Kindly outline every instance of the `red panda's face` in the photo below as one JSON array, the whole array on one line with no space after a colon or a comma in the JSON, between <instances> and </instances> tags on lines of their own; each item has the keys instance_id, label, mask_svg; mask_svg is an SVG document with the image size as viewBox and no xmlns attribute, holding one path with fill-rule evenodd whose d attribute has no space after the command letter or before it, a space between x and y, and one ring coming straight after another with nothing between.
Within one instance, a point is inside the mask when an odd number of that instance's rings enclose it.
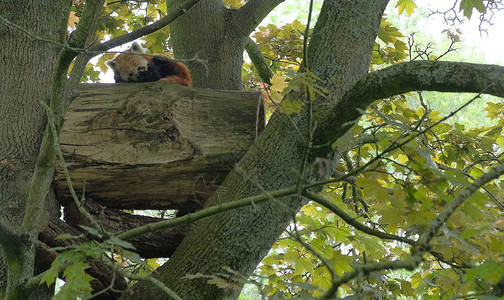
<instances>
[{"instance_id":1,"label":"red panda's face","mask_svg":"<svg viewBox=\"0 0 504 300\"><path fill-rule=\"evenodd\" d=\"M106 63L113 69L115 78L120 78L124 82L130 82L139 81L139 73L147 70L148 65L148 61L143 55L124 53L120 53L116 58Z\"/></svg>"}]
</instances>

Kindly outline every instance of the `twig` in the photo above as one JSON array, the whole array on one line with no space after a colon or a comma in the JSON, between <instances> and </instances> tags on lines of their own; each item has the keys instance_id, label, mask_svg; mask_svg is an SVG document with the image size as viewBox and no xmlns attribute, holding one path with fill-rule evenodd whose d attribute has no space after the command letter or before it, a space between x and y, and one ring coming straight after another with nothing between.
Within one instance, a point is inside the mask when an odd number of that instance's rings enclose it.
<instances>
[{"instance_id":1,"label":"twig","mask_svg":"<svg viewBox=\"0 0 504 300\"><path fill-rule=\"evenodd\" d=\"M128 240L135 237L146 233L174 227L184 224L188 224L207 217L234 209L243 207L263 202L272 198L278 198L292 195L296 193L295 187L290 187L271 192L269 192L269 196L263 195L259 195L253 196L211 207L173 219L161 221L141 226L117 235L117 237L124 240Z\"/></svg>"},{"instance_id":2,"label":"twig","mask_svg":"<svg viewBox=\"0 0 504 300\"><path fill-rule=\"evenodd\" d=\"M74 52L82 52L83 50L84 49L71 47L70 46L53 41L34 34L20 26L14 23L13 23L1 16L0 17L0 21L4 23L6 25L14 28L22 32L33 39L48 43L71 51Z\"/></svg>"},{"instance_id":3,"label":"twig","mask_svg":"<svg viewBox=\"0 0 504 300\"><path fill-rule=\"evenodd\" d=\"M394 240L406 243L412 245L416 242L415 241L404 237L399 236L376 230L366 226L361 223L357 221L352 217L344 212L343 210L333 203L327 200L321 196L308 191L304 191L302 195L307 198L327 208L333 212L350 225L363 232L383 239Z\"/></svg>"},{"instance_id":4,"label":"twig","mask_svg":"<svg viewBox=\"0 0 504 300\"><path fill-rule=\"evenodd\" d=\"M126 277L135 280L143 281L147 281L156 286L173 299L178 300L184 300L179 296L174 292L174 291L169 288L159 280L155 278L151 275L147 276L144 276L128 273L122 269L117 267L114 265L115 269L118 273L124 277Z\"/></svg>"}]
</instances>

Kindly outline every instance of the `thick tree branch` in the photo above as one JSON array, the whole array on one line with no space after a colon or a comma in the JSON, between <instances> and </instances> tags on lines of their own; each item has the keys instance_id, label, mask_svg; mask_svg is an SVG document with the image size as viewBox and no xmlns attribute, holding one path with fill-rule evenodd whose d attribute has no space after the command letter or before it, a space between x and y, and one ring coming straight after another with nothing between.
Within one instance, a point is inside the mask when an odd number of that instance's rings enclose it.
<instances>
[{"instance_id":1,"label":"thick tree branch","mask_svg":"<svg viewBox=\"0 0 504 300\"><path fill-rule=\"evenodd\" d=\"M504 67L493 65L485 65L468 63L435 61L415 61L392 66L366 75L359 80L328 113L324 122L320 122L316 135L317 140L316 144L324 144L329 145L344 134L352 124L348 123L357 119L362 115L359 111L365 109L376 100L412 91L424 90L429 91L478 93L487 94L504 98Z\"/></svg>"},{"instance_id":2,"label":"thick tree branch","mask_svg":"<svg viewBox=\"0 0 504 300\"><path fill-rule=\"evenodd\" d=\"M232 21L233 28L240 34L246 38L262 21L274 8L285 0L250 0L238 10L237 10Z\"/></svg>"},{"instance_id":3,"label":"thick tree branch","mask_svg":"<svg viewBox=\"0 0 504 300\"><path fill-rule=\"evenodd\" d=\"M492 95L500 97L504 97L504 67L495 65L486 65L469 63L436 61L413 61L392 66L369 74L361 79L346 94L342 101L365 102L369 105L373 100L385 98L412 91L427 90L427 91L481 93Z\"/></svg>"}]
</instances>

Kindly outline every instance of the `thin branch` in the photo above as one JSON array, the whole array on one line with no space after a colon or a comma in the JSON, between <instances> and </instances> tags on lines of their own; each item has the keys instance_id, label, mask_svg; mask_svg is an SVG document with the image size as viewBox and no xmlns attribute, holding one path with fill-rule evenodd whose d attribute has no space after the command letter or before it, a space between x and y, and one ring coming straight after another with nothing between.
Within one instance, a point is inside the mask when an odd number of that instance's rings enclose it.
<instances>
[{"instance_id":1,"label":"thin branch","mask_svg":"<svg viewBox=\"0 0 504 300\"><path fill-rule=\"evenodd\" d=\"M272 78L273 74L259 48L257 44L250 37L246 39L244 47L248 55L256 69L262 81L266 84L271 85L270 79Z\"/></svg>"},{"instance_id":2,"label":"thin branch","mask_svg":"<svg viewBox=\"0 0 504 300\"><path fill-rule=\"evenodd\" d=\"M414 270L417 266L417 260L413 259L406 259L408 260L386 261L373 263L369 263L357 266L351 271L344 274L344 275L333 281L333 285L331 289L321 299L334 299L334 293L339 286L350 281L359 276L369 274L373 272L384 270L392 270L401 269ZM331 290L332 294L329 293Z\"/></svg>"},{"instance_id":3,"label":"thin branch","mask_svg":"<svg viewBox=\"0 0 504 300\"><path fill-rule=\"evenodd\" d=\"M116 279L116 272L112 272L112 278L110 281L109 285L101 290L91 295L92 296L88 298L85 300L89 299L93 299L93 298L97 299L97 295L98 296L105 293L109 291L111 291L115 292L114 287L114 286Z\"/></svg>"},{"instance_id":4,"label":"thin branch","mask_svg":"<svg viewBox=\"0 0 504 300\"><path fill-rule=\"evenodd\" d=\"M135 30L129 33L112 39L108 41L92 47L88 51L93 52L101 53L106 51L110 49L124 44L131 41L159 30L168 25L179 17L185 14L191 8L201 0L188 0L183 3L177 7L172 10L169 14L157 21L151 24L141 28Z\"/></svg>"},{"instance_id":5,"label":"thin branch","mask_svg":"<svg viewBox=\"0 0 504 300\"><path fill-rule=\"evenodd\" d=\"M478 178L466 188L460 191L456 197L446 205L444 209L439 214L424 233L420 237L416 245L412 251L412 255L426 248L428 249L428 244L435 235L441 226L446 223L451 214L472 195L490 181L497 178L504 173L504 163L502 163L491 169L486 173Z\"/></svg>"},{"instance_id":6,"label":"thin branch","mask_svg":"<svg viewBox=\"0 0 504 300\"><path fill-rule=\"evenodd\" d=\"M79 199L73 187L68 168L65 161L63 154L59 146L59 142L57 139L53 139L53 146L57 154L57 156L60 161L67 184L72 197L80 213L84 215L90 223L91 226L103 234L105 231L102 227L83 206L82 202ZM55 117L53 112L45 103L41 102L42 107L46 110L48 117L48 124L50 129L53 136L58 136L58 134L55 122Z\"/></svg>"},{"instance_id":7,"label":"thin branch","mask_svg":"<svg viewBox=\"0 0 504 300\"><path fill-rule=\"evenodd\" d=\"M423 135L439 124L445 121L453 116L461 110L473 102L482 96L478 94L461 106L430 126L412 135L400 143L394 142L387 148L370 160L365 164L357 168L346 174L346 178L353 175L361 172L369 166L385 156L386 154L403 146L418 137ZM321 181L307 185L307 188L318 186L323 182L326 184L328 184L339 181L344 179L337 178L335 179L330 179L323 181Z\"/></svg>"},{"instance_id":8,"label":"thin branch","mask_svg":"<svg viewBox=\"0 0 504 300\"><path fill-rule=\"evenodd\" d=\"M415 242L411 254L411 258L403 260L391 261L387 261L363 264L355 267L352 271L346 273L336 280L333 280L331 290L332 293L342 284L347 283L352 280L361 275L365 275L376 271L400 269L415 270L422 261L424 256L430 249L429 243L443 224L445 224L448 219L455 210L466 200L485 184L492 180L497 178L504 173L504 164L499 164L487 173L481 176L473 183L460 192L453 200L448 203L445 207L431 223L431 224L420 236L419 240ZM329 299L333 294L326 293L323 298Z\"/></svg>"},{"instance_id":9,"label":"thin branch","mask_svg":"<svg viewBox=\"0 0 504 300\"><path fill-rule=\"evenodd\" d=\"M4 23L6 25L14 28L22 32L33 39L51 44L70 51L75 52L79 52L83 50L80 48L76 48L57 42L53 40L50 40L34 34L20 26L14 23L13 23L1 16L0 17L0 22Z\"/></svg>"},{"instance_id":10,"label":"thin branch","mask_svg":"<svg viewBox=\"0 0 504 300\"><path fill-rule=\"evenodd\" d=\"M249 181L257 187L262 194L262 195L266 196L269 200L274 202L281 206L283 209L288 210L288 209L285 204L281 202L276 198L268 191L267 191L261 183L255 178L246 173L239 165L235 165L234 169L241 177ZM257 203L252 201L251 205L255 205Z\"/></svg>"},{"instance_id":11,"label":"thin branch","mask_svg":"<svg viewBox=\"0 0 504 300\"><path fill-rule=\"evenodd\" d=\"M121 275L128 278L135 280L142 281L146 281L150 282L150 283L163 291L167 295L171 297L170 299L180 300L184 300L179 296L174 292L174 291L169 288L159 280L155 278L151 275L147 276L143 276L129 273L126 272L122 269L117 267L113 268Z\"/></svg>"},{"instance_id":12,"label":"thin branch","mask_svg":"<svg viewBox=\"0 0 504 300\"><path fill-rule=\"evenodd\" d=\"M306 123L306 144L303 151L300 168L299 174L296 185L298 190L298 194L300 195L302 191L302 184L305 179L308 160L311 148L312 148L313 134L313 130L314 124L312 124L313 120L313 107L312 103L310 87L305 87L306 100L307 106L307 117L305 121ZM309 11L306 29L304 33L303 53L304 61L304 67L308 70L307 51L307 44L308 36L312 14L313 0L310 0L309 7Z\"/></svg>"},{"instance_id":13,"label":"thin branch","mask_svg":"<svg viewBox=\"0 0 504 300\"><path fill-rule=\"evenodd\" d=\"M301 71L304 69L309 69L308 54L308 40L311 22L312 15L313 11L313 0L310 0L309 5L308 18L307 22L303 36L303 59L302 64L300 69Z\"/></svg>"},{"instance_id":14,"label":"thin branch","mask_svg":"<svg viewBox=\"0 0 504 300\"><path fill-rule=\"evenodd\" d=\"M264 190L262 194L249 197L211 207L173 219L156 222L141 226L117 235L117 237L124 240L128 240L137 236L147 233L191 223L210 216L231 210L261 203L270 200L293 195L298 193L298 187L295 186L290 187L269 192ZM333 182L345 180L349 176L355 174L353 173L346 174L333 180ZM303 190L313 187L313 182L312 184L304 185L299 189ZM323 185L326 181L321 181L319 185Z\"/></svg>"},{"instance_id":15,"label":"thin branch","mask_svg":"<svg viewBox=\"0 0 504 300\"><path fill-rule=\"evenodd\" d=\"M197 212L188 214L174 219L166 220L141 226L117 235L117 237L124 240L128 240L145 233L152 232L167 228L175 227L184 224L188 224L207 217L227 211L251 205L261 203L272 198L278 198L292 195L296 193L296 187L291 187L289 188L281 189L276 191L270 192L266 195L263 194L249 197L215 206L204 209Z\"/></svg>"},{"instance_id":16,"label":"thin branch","mask_svg":"<svg viewBox=\"0 0 504 300\"><path fill-rule=\"evenodd\" d=\"M338 277L338 276L334 268L334 266L332 262L324 257L324 256L314 249L309 243L305 243L302 239L297 228L296 224L296 220L293 221L295 227L294 230L295 234L288 232L289 235L297 241L305 248L319 259L326 267L329 271L333 279Z\"/></svg>"},{"instance_id":17,"label":"thin branch","mask_svg":"<svg viewBox=\"0 0 504 300\"><path fill-rule=\"evenodd\" d=\"M391 234L373 229L357 221L352 217L346 213L340 208L335 204L327 200L321 196L308 191L304 191L302 195L307 198L327 208L333 212L337 215L347 223L352 226L358 230L371 235L378 237L382 239L394 240L406 243L412 245L416 242L415 241L407 238Z\"/></svg>"},{"instance_id":18,"label":"thin branch","mask_svg":"<svg viewBox=\"0 0 504 300\"><path fill-rule=\"evenodd\" d=\"M68 41L68 44L74 47L79 48L84 48L90 41L94 36L97 22L101 13L103 9L105 0L94 0L92 1L86 1L82 14L80 17L75 30L72 34Z\"/></svg>"}]
</instances>

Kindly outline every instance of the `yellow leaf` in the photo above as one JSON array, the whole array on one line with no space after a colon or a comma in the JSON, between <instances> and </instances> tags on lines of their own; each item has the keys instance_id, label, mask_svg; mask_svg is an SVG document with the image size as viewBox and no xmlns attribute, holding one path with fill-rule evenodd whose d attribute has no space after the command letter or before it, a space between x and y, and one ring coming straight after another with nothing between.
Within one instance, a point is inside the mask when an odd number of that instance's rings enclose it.
<instances>
[{"instance_id":1,"label":"yellow leaf","mask_svg":"<svg viewBox=\"0 0 504 300\"><path fill-rule=\"evenodd\" d=\"M401 15L405 10L408 15L411 15L417 7L414 1L412 0L399 0L396 5L399 9L398 11Z\"/></svg>"},{"instance_id":2,"label":"yellow leaf","mask_svg":"<svg viewBox=\"0 0 504 300\"><path fill-rule=\"evenodd\" d=\"M271 88L271 92L281 93L288 85L288 83L285 79L284 77L278 75L278 74L274 74L270 81L272 85Z\"/></svg>"},{"instance_id":3,"label":"yellow leaf","mask_svg":"<svg viewBox=\"0 0 504 300\"><path fill-rule=\"evenodd\" d=\"M403 164L409 161L409 160L407 156L403 154L399 154L397 157L399 161L399 163Z\"/></svg>"}]
</instances>

